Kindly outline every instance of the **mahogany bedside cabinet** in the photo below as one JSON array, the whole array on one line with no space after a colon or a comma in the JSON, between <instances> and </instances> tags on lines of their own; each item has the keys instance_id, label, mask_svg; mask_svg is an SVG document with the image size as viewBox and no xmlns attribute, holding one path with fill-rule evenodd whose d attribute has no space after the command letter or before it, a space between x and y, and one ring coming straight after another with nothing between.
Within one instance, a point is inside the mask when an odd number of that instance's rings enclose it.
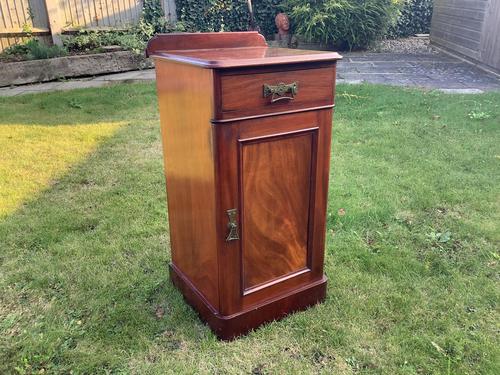
<instances>
[{"instance_id":1,"label":"mahogany bedside cabinet","mask_svg":"<svg viewBox=\"0 0 500 375\"><path fill-rule=\"evenodd\" d=\"M326 213L332 120L334 101L336 62L342 57L334 52L297 50L268 47L262 35L255 32L160 34L149 41L146 54L155 60L166 181L172 258L169 273L174 284L220 339L232 339L266 322L281 318L290 312L302 310L325 299L327 280L323 273Z\"/></svg>"}]
</instances>

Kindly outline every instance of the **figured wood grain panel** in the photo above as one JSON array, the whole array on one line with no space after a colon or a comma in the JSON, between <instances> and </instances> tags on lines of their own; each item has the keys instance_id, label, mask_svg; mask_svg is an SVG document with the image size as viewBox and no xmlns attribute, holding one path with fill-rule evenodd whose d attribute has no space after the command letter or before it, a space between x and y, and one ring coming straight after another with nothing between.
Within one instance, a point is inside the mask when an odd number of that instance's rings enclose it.
<instances>
[{"instance_id":1,"label":"figured wood grain panel","mask_svg":"<svg viewBox=\"0 0 500 375\"><path fill-rule=\"evenodd\" d=\"M321 279L323 275L323 260L327 193L328 185L328 164L330 153L330 144L332 109L327 109L238 121L214 126L217 164L216 172L218 187L218 208L217 223L220 233L218 237L219 261L219 271L221 314L230 315L246 309L252 309L264 301ZM238 208L238 221L243 231L245 204L251 201L254 197L241 197L241 157L234 156L241 154L240 144L249 140L301 132L313 134L311 182L310 193L311 199L309 215L308 254L308 268L270 281L245 291L243 284L243 266L241 245L245 243L245 236L239 241L226 242L224 237L227 233L227 216L224 211L230 208ZM288 173L292 173L293 168L288 168Z\"/></svg>"},{"instance_id":2,"label":"figured wood grain panel","mask_svg":"<svg viewBox=\"0 0 500 375\"><path fill-rule=\"evenodd\" d=\"M165 61L157 61L156 65L158 100L160 112L162 139L163 144L172 255L172 262L181 271L215 308L219 307L218 274L218 261L216 245L215 202L215 176L213 156L211 119L213 108L213 74L211 70Z\"/></svg>"},{"instance_id":3,"label":"figured wood grain panel","mask_svg":"<svg viewBox=\"0 0 500 375\"><path fill-rule=\"evenodd\" d=\"M242 141L240 145L240 175L242 218L242 258L243 288L246 292L262 284L269 283L306 269L308 264L308 236L311 189L312 150L315 131L308 131Z\"/></svg>"},{"instance_id":4,"label":"figured wood grain panel","mask_svg":"<svg viewBox=\"0 0 500 375\"><path fill-rule=\"evenodd\" d=\"M333 104L333 91L335 75L335 70L333 66L323 68L286 71L278 71L245 75L239 74L222 75L220 84L221 90L221 118L224 119L287 111L329 105ZM294 82L298 83L298 92L293 99L272 102L270 97L264 97L263 92L264 84L277 85L281 83L289 84Z\"/></svg>"}]
</instances>

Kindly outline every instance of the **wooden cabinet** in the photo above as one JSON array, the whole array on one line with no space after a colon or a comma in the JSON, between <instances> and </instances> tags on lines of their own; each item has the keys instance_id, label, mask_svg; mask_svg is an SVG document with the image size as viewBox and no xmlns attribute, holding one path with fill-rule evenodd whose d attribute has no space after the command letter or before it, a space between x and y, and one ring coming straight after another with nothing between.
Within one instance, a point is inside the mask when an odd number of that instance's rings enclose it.
<instances>
[{"instance_id":1,"label":"wooden cabinet","mask_svg":"<svg viewBox=\"0 0 500 375\"><path fill-rule=\"evenodd\" d=\"M220 338L230 339L271 320L278 319L293 311L304 309L324 299L326 290L326 279L323 274L325 226L336 61L341 57L333 52L303 51L267 47L262 36L254 32L233 33L168 34L157 36L149 42L147 53L155 59L165 169L172 254L171 279L189 302Z\"/></svg>"}]
</instances>

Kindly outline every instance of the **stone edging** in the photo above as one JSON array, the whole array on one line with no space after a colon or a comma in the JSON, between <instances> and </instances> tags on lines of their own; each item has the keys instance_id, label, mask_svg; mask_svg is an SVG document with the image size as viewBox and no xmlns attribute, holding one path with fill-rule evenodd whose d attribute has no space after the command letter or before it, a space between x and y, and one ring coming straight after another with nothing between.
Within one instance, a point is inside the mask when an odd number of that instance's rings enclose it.
<instances>
[{"instance_id":1,"label":"stone edging","mask_svg":"<svg viewBox=\"0 0 500 375\"><path fill-rule=\"evenodd\" d=\"M49 59L4 63L0 63L0 87L7 86L50 81L55 80L75 77L92 76L101 74L114 73L153 67L152 61L142 56L129 51L118 51L98 54L70 56Z\"/></svg>"}]
</instances>

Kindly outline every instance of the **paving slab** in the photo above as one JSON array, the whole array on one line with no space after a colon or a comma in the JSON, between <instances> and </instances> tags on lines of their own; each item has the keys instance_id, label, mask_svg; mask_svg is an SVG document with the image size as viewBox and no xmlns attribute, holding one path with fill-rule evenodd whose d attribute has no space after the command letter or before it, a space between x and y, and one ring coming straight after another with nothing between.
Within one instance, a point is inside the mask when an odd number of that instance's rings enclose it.
<instances>
[{"instance_id":1,"label":"paving slab","mask_svg":"<svg viewBox=\"0 0 500 375\"><path fill-rule=\"evenodd\" d=\"M439 89L439 91L441 91L445 93L460 94L477 94L484 93L484 91L480 89Z\"/></svg>"},{"instance_id":2,"label":"paving slab","mask_svg":"<svg viewBox=\"0 0 500 375\"><path fill-rule=\"evenodd\" d=\"M439 90L449 93L476 93L500 90L500 76L485 71L467 62L443 53L404 53L349 52L343 53L344 59L338 63L338 83L359 84L364 82L411 87L419 87ZM100 87L122 83L155 81L155 74L154 69L141 70L61 81L11 87L0 88L0 96L14 96L33 93L92 87Z\"/></svg>"},{"instance_id":3,"label":"paving slab","mask_svg":"<svg viewBox=\"0 0 500 375\"><path fill-rule=\"evenodd\" d=\"M483 70L467 62L443 53L424 53L414 54L392 53L378 53L354 52L352 53L344 53L344 60L338 63L338 71L339 82L354 83L365 82L404 86L413 86L440 90L451 93L475 93L489 91L500 90L500 76Z\"/></svg>"}]
</instances>

